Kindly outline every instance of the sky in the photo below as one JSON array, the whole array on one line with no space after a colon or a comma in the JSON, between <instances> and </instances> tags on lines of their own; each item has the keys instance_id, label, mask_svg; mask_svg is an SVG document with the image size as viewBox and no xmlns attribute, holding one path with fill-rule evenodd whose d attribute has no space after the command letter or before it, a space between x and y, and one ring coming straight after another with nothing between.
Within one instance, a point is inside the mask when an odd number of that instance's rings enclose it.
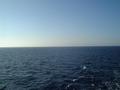
<instances>
[{"instance_id":1,"label":"sky","mask_svg":"<svg viewBox=\"0 0 120 90\"><path fill-rule=\"evenodd\" d=\"M35 47L54 46L120 46L120 0L0 0L0 47Z\"/></svg>"}]
</instances>

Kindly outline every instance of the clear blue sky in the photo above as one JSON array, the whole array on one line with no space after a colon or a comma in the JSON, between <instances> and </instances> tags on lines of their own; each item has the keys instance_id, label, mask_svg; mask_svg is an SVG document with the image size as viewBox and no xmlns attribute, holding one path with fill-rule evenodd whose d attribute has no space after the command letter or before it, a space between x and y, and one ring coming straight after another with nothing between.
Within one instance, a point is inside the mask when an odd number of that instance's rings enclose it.
<instances>
[{"instance_id":1,"label":"clear blue sky","mask_svg":"<svg viewBox=\"0 0 120 90\"><path fill-rule=\"evenodd\" d=\"M100 45L98 46L115 45L120 45L120 0L0 0L0 47L22 47L31 46L29 47L38 46L91 46Z\"/></svg>"}]
</instances>

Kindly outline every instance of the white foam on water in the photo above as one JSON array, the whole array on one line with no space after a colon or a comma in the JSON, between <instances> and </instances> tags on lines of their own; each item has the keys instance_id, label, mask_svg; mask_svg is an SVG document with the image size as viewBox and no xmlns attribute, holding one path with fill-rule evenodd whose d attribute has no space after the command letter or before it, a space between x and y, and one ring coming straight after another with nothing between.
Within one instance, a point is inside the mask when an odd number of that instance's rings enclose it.
<instances>
[{"instance_id":1,"label":"white foam on water","mask_svg":"<svg viewBox=\"0 0 120 90\"><path fill-rule=\"evenodd\" d=\"M86 70L88 68L85 66L83 66L83 70Z\"/></svg>"},{"instance_id":2,"label":"white foam on water","mask_svg":"<svg viewBox=\"0 0 120 90\"><path fill-rule=\"evenodd\" d=\"M74 82L78 80L76 79L71 80Z\"/></svg>"},{"instance_id":3,"label":"white foam on water","mask_svg":"<svg viewBox=\"0 0 120 90\"><path fill-rule=\"evenodd\" d=\"M91 86L95 87L94 86L96 85L92 83Z\"/></svg>"},{"instance_id":4,"label":"white foam on water","mask_svg":"<svg viewBox=\"0 0 120 90\"><path fill-rule=\"evenodd\" d=\"M67 90L71 85L72 84L68 84L66 87Z\"/></svg>"}]
</instances>

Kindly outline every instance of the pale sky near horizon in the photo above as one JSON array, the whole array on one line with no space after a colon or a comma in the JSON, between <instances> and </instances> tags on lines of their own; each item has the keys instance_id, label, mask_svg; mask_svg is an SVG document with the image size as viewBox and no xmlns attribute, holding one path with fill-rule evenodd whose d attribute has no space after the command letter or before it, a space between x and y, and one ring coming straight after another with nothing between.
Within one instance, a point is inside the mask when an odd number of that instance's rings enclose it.
<instances>
[{"instance_id":1,"label":"pale sky near horizon","mask_svg":"<svg viewBox=\"0 0 120 90\"><path fill-rule=\"evenodd\" d=\"M0 0L0 47L31 47L50 46L113 46L120 46L120 0Z\"/></svg>"}]
</instances>

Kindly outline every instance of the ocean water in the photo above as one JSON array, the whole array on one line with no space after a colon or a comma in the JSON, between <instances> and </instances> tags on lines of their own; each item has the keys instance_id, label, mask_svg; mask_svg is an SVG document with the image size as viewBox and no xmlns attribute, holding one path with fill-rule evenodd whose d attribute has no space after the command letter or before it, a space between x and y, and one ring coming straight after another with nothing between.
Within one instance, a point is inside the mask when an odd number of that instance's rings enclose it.
<instances>
[{"instance_id":1,"label":"ocean water","mask_svg":"<svg viewBox=\"0 0 120 90\"><path fill-rule=\"evenodd\" d=\"M0 90L120 90L120 47L58 47L54 47L48 48L49 47L45 48L0 48Z\"/></svg>"}]
</instances>

